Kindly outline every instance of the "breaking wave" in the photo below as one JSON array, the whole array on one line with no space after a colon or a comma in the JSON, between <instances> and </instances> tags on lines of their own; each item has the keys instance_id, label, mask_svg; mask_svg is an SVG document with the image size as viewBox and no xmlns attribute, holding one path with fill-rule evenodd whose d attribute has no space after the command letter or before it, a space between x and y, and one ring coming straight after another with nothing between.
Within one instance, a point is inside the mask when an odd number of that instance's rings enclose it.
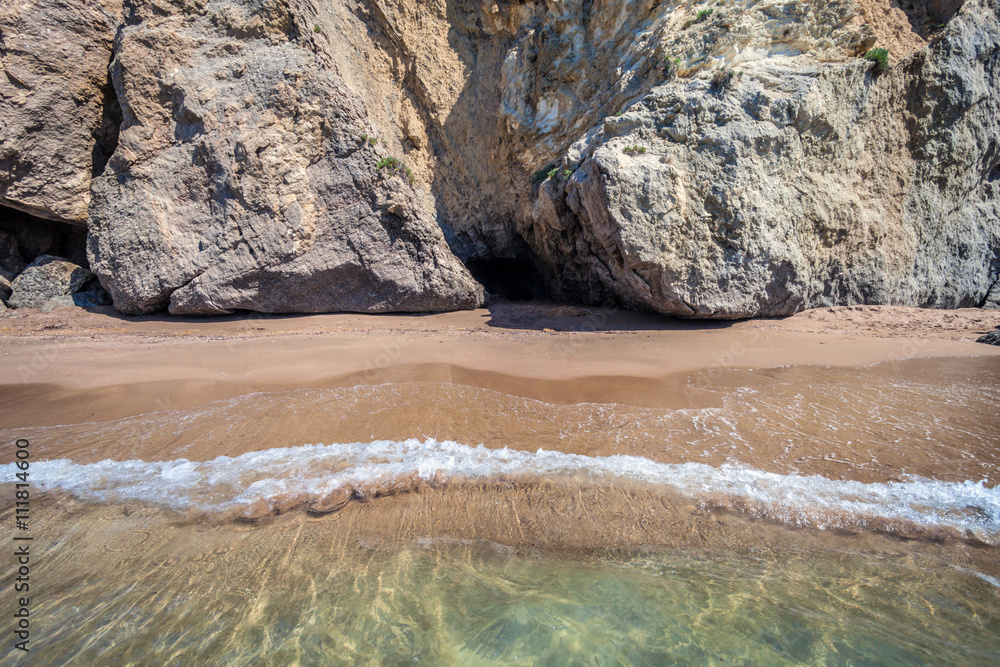
<instances>
[{"instance_id":1,"label":"breaking wave","mask_svg":"<svg viewBox=\"0 0 1000 667\"><path fill-rule=\"evenodd\" d=\"M238 518L254 518L299 508L315 513L334 512L349 501L406 492L423 485L435 486L458 483L562 481L604 484L632 483L679 493L705 508L731 509L794 525L825 529L856 527L890 531L944 529L991 544L1000 541L1000 487L988 488L984 482L948 482L918 478L882 483L865 483L794 474L777 474L730 463L716 467L700 463L667 464L636 456L597 457L542 450L534 452L466 446L452 441L408 440L277 448L199 462L182 459L161 462L134 460L80 464L64 459L32 463L31 480L40 490L63 490L81 499L100 502L141 501L169 509Z\"/></svg>"}]
</instances>

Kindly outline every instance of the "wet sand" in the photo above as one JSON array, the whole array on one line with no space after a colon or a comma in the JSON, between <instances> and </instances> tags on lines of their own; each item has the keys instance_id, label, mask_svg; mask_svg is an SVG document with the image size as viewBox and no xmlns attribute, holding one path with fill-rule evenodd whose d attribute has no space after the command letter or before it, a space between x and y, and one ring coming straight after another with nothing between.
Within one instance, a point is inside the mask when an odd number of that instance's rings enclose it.
<instances>
[{"instance_id":1,"label":"wet sand","mask_svg":"<svg viewBox=\"0 0 1000 667\"><path fill-rule=\"evenodd\" d=\"M0 319L0 417L5 425L24 427L119 418L160 409L190 407L251 392L337 387L400 381L444 381L557 403L597 402L672 408L702 406L707 399L678 391L692 373L791 366L864 366L884 361L923 358L1000 355L1000 348L974 343L975 338L1000 326L1000 311L972 309L945 311L884 307L835 308L807 311L786 319L727 322L688 321L647 314L535 304L502 304L492 309L439 314L402 316L329 315L269 317L257 315L213 318L123 317L108 309L71 309Z\"/></svg>"},{"instance_id":2,"label":"wet sand","mask_svg":"<svg viewBox=\"0 0 1000 667\"><path fill-rule=\"evenodd\" d=\"M974 389L1000 387L1000 349L972 341L1000 324L1000 311L941 311L880 307L822 309L779 320L692 322L641 314L526 304L503 304L490 310L419 316L338 315L203 319L125 318L109 312L59 311L0 320L0 420L4 437L30 437L35 459L197 461L298 444L428 438L532 451L542 448L592 456L633 455L664 463L740 463L771 473L813 475L871 483L893 481L912 475L957 482L984 479L991 486L1000 482L1000 418L990 395L977 396ZM619 488L590 489L591 498L580 505L611 513L567 522L566 531L554 530L580 486L568 491L539 482L433 488L404 483L380 490L343 510L345 520L375 503L380 521L363 523L371 538L444 535L553 549L696 545L704 534L716 545L753 542L745 515L734 533L712 533L717 522L705 507L666 511ZM900 423L919 431L939 429L942 437L915 439ZM753 513L720 500L714 511Z\"/></svg>"}]
</instances>

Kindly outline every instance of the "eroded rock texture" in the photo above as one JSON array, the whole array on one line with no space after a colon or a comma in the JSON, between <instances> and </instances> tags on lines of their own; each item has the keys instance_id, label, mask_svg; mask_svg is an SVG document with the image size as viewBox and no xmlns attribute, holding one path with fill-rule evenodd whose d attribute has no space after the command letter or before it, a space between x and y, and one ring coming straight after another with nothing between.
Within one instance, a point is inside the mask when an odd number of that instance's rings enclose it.
<instances>
[{"instance_id":1,"label":"eroded rock texture","mask_svg":"<svg viewBox=\"0 0 1000 667\"><path fill-rule=\"evenodd\" d=\"M745 60L733 67L730 81L681 78L657 87L618 116L606 119L567 151L555 175L540 186L527 226L531 242L562 293L592 300L609 293L629 305L685 316L733 318L754 315L785 315L807 307L841 304L895 304L952 308L982 305L997 279L1000 254L1000 94L1000 29L995 2L969 1L932 43L879 76L865 60L823 62L810 54Z\"/></svg>"},{"instance_id":2,"label":"eroded rock texture","mask_svg":"<svg viewBox=\"0 0 1000 667\"><path fill-rule=\"evenodd\" d=\"M5 136L0 141L0 185L10 205L59 219L88 222L92 268L123 312L213 313L241 309L277 312L444 310L478 305L483 291L463 266L533 266L553 296L590 303L612 302L690 317L784 315L809 306L865 303L954 307L1000 303L1000 125L998 0L935 0L895 3L890 0L754 0L738 3L638 0L421 0L126 0L121 12L96 0L30 0L0 13L6 81L0 82ZM18 72L46 71L31 17L41 11L63 41L79 50L82 67L51 66L60 85L85 89L71 139L44 164L33 146L49 144L68 116L40 74L33 85ZM890 71L877 74L861 55L876 44L891 48ZM83 135L90 137L90 172L67 168ZM112 87L94 64L110 58Z\"/></svg>"},{"instance_id":3,"label":"eroded rock texture","mask_svg":"<svg viewBox=\"0 0 1000 667\"><path fill-rule=\"evenodd\" d=\"M435 311L475 307L482 301L482 290L448 247L434 218L427 212L406 172L393 166L376 167L380 159L391 157L367 122L365 106L351 89L301 41L303 28L284 2L138 3L117 41L111 76L124 114L117 148L104 174L92 184L90 263L119 310L134 314L169 306L171 313L206 314L245 309L267 312L385 311Z\"/></svg>"},{"instance_id":4,"label":"eroded rock texture","mask_svg":"<svg viewBox=\"0 0 1000 667\"><path fill-rule=\"evenodd\" d=\"M122 0L13 0L0 4L0 115L0 205L19 209L35 216L82 225L86 224L91 176L102 169L114 143L114 99L109 97L108 68L116 31L121 22Z\"/></svg>"}]
</instances>

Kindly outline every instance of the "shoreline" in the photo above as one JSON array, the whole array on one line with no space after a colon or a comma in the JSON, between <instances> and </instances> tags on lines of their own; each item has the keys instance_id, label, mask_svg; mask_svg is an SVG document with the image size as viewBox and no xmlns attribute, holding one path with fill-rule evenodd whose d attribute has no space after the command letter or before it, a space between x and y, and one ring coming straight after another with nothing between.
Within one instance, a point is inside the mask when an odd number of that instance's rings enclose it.
<instances>
[{"instance_id":1,"label":"shoreline","mask_svg":"<svg viewBox=\"0 0 1000 667\"><path fill-rule=\"evenodd\" d=\"M544 304L502 304L498 308L424 315L358 315L232 316L209 318L123 317L103 308L65 310L0 319L0 385L6 389L45 384L65 391L164 382L235 384L248 388L323 387L351 382L396 381L407 378L406 368L422 368L416 376L446 378L445 367L481 374L483 386L502 388L518 380L572 380L593 377L640 381L718 369L755 369L788 366L866 366L880 362L916 358L1000 355L999 347L975 343L975 337L1000 327L1000 311L973 309L938 311L902 307L866 306L815 309L782 319L756 319L727 322L690 320L623 311L608 312ZM549 314L566 311L586 314L558 317ZM623 391L608 391L609 403L613 401ZM11 418L10 410L0 405L0 415Z\"/></svg>"}]
</instances>

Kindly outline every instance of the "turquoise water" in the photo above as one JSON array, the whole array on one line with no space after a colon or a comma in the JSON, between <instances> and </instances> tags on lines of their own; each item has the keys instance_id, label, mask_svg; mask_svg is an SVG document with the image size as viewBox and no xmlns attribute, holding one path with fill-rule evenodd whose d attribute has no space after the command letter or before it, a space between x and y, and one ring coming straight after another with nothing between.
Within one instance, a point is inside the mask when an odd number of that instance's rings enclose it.
<instances>
[{"instance_id":1,"label":"turquoise water","mask_svg":"<svg viewBox=\"0 0 1000 667\"><path fill-rule=\"evenodd\" d=\"M866 664L995 664L1000 658L1000 588L983 575L901 553L890 557L828 551L741 552L695 549L622 556L567 557L520 553L495 545L430 539L407 545L346 546L329 532L329 523L293 521L283 526L214 528L210 539L196 526L171 529L169 539L131 531L145 543L115 540L129 555L80 549L53 558L37 575L44 587L37 613L35 664L137 665L186 664L208 665L409 664L453 665ZM182 545L187 556L163 557ZM3 665L16 662L5 644Z\"/></svg>"}]
</instances>

